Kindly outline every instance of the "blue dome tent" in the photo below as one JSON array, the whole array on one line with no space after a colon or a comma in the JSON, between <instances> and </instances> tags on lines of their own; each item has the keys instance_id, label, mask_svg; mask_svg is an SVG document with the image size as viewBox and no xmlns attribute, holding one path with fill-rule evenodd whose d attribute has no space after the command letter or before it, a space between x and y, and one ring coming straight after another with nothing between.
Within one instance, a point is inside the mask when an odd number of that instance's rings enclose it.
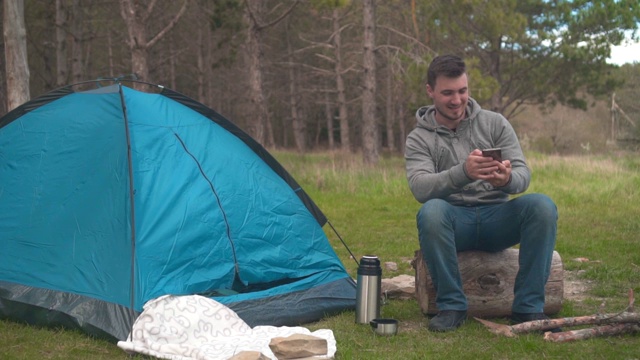
<instances>
[{"instance_id":1,"label":"blue dome tent","mask_svg":"<svg viewBox=\"0 0 640 360\"><path fill-rule=\"evenodd\" d=\"M248 325L297 325L317 320L326 315L355 308L355 285L331 246L322 228L328 220L285 169L259 144L223 116L188 97L159 86L156 93L140 92L115 81L112 85L85 91L74 91L74 86L63 87L18 107L0 119L0 317L36 324L77 327L93 335L124 341L146 302L164 295L205 295L233 309Z\"/></svg>"}]
</instances>

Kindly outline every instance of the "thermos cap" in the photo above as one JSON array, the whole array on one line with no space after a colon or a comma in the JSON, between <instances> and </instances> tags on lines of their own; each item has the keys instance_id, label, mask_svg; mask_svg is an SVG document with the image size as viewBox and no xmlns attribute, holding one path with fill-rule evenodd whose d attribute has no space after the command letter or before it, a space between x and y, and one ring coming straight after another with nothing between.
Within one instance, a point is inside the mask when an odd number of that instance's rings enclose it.
<instances>
[{"instance_id":1,"label":"thermos cap","mask_svg":"<svg viewBox=\"0 0 640 360\"><path fill-rule=\"evenodd\" d=\"M382 270L380 266L380 261L377 256L373 255L366 255L361 258L358 269L357 274L360 275L382 275Z\"/></svg>"}]
</instances>

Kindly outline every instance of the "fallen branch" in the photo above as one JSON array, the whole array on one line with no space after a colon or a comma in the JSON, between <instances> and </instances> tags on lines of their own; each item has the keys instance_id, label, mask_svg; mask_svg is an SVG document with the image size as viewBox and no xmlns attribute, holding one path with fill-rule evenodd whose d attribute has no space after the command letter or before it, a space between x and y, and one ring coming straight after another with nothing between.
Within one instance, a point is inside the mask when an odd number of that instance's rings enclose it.
<instances>
[{"instance_id":1,"label":"fallen branch","mask_svg":"<svg viewBox=\"0 0 640 360\"><path fill-rule=\"evenodd\" d=\"M545 331L562 327L568 327L584 325L600 325L594 328L554 333L545 333L545 339L561 342L589 338L595 336L606 336L620 333L633 332L637 331L640 327L640 314L634 312L634 300L633 289L629 290L629 304L626 309L619 313L609 314L599 314L587 316L573 317L530 321L515 325L505 325L496 323L478 318L475 319L485 325L492 333L509 337L515 337L519 334L528 332L539 331Z\"/></svg>"},{"instance_id":2,"label":"fallen branch","mask_svg":"<svg viewBox=\"0 0 640 360\"><path fill-rule=\"evenodd\" d=\"M597 337L610 336L631 333L640 332L640 325L633 323L625 323L621 324L617 324L598 326L591 328L561 332L557 333L547 332L543 335L545 340L553 342L567 342L592 338Z\"/></svg>"},{"instance_id":3,"label":"fallen branch","mask_svg":"<svg viewBox=\"0 0 640 360\"><path fill-rule=\"evenodd\" d=\"M487 327L492 333L509 337L514 337L522 333L537 331L543 331L563 327L568 327L584 325L598 325L613 324L636 323L640 323L640 313L626 312L611 314L604 314L543 320L530 321L515 325L507 325L495 323L490 321L477 318L476 319Z\"/></svg>"}]
</instances>

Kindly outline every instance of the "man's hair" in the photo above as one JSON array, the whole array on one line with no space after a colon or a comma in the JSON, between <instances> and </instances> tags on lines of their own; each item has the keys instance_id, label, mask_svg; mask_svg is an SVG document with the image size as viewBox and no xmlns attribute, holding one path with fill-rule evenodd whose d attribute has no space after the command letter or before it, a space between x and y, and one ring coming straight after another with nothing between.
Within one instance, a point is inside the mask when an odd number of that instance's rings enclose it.
<instances>
[{"instance_id":1,"label":"man's hair","mask_svg":"<svg viewBox=\"0 0 640 360\"><path fill-rule=\"evenodd\" d=\"M464 61L460 57L453 55L441 55L434 58L429 66L427 73L427 83L432 89L435 88L437 76L444 76L450 78L456 78L467 72L466 71L466 66Z\"/></svg>"}]
</instances>

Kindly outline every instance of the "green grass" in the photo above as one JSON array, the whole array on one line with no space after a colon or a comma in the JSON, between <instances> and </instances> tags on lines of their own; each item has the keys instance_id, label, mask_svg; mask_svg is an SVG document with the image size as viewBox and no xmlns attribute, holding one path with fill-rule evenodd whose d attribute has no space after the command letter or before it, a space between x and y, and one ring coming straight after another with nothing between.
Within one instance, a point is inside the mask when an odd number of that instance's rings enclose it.
<instances>
[{"instance_id":1,"label":"green grass","mask_svg":"<svg viewBox=\"0 0 640 360\"><path fill-rule=\"evenodd\" d=\"M542 192L551 196L558 206L560 216L556 249L561 255L566 270L580 271L581 277L591 285L586 301L565 301L559 316L574 316L622 310L628 303L628 289L640 294L640 158L632 156L620 157L558 157L527 153L533 176L530 192ZM414 274L410 262L418 246L415 216L419 206L408 190L402 157L385 155L375 168L363 165L359 155L329 152L299 155L288 152L273 151L274 155L311 196L329 219L356 258L366 254L377 254L383 262L396 262L400 268L396 272L385 271L383 277L392 277L402 274ZM626 335L561 344L545 342L540 335L534 334L511 339L497 337L472 319L454 333L437 334L426 331L426 321L415 301L392 300L382 307L382 316L397 318L400 322L399 335L392 337L377 337L367 325L356 325L354 311L348 311L305 326L312 330L332 328L338 344L336 359L640 359L640 335ZM0 320L0 359L132 359L114 344L91 338L75 331L37 328ZM330 226L324 227L336 252L351 275L355 277L356 263ZM575 258L588 258L589 262L577 262Z\"/></svg>"}]
</instances>

